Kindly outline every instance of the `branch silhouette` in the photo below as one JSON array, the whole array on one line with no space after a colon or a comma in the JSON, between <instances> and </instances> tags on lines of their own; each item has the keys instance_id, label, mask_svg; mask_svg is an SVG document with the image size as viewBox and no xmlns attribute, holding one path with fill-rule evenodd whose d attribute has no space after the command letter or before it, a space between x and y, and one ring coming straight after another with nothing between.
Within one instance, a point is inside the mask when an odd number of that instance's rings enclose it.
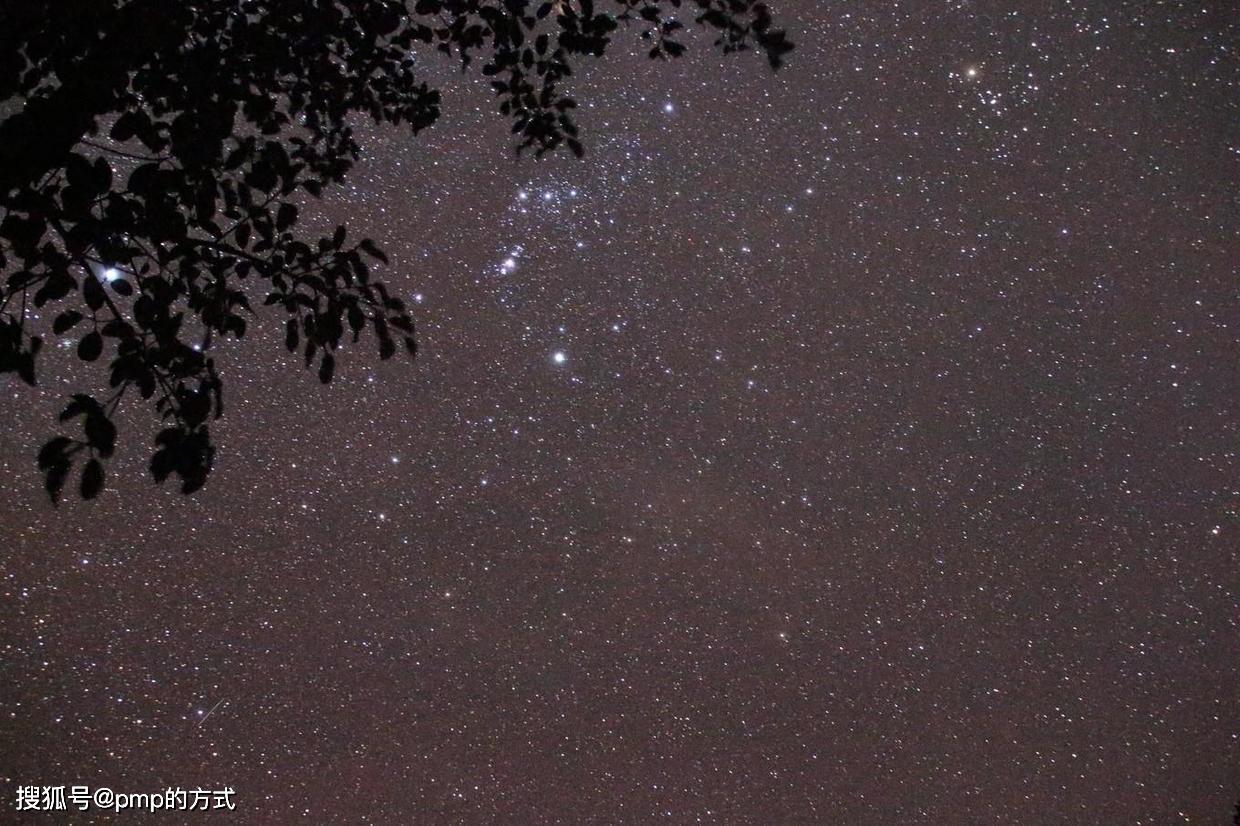
<instances>
[{"instance_id":1,"label":"branch silhouette","mask_svg":"<svg viewBox=\"0 0 1240 826\"><path fill-rule=\"evenodd\" d=\"M775 69L792 47L763 4L752 0L579 0L241 0L169 3L152 0L70 0L48 5L2 0L0 13L6 23L0 61L0 190L0 369L35 385L45 336L74 336L78 358L107 365L110 396L72 393L59 421L81 423L80 434L49 439L37 456L51 500L58 499L76 461L85 460L78 490L85 499L99 495L118 436L113 415L128 395L149 401L162 421L149 466L157 483L175 474L185 494L203 487L214 461L210 422L223 414L223 389L210 348L218 337L242 337L259 311L251 308L244 282L261 282L265 307L284 311L285 344L330 383L341 339L373 334L381 360L416 351L414 323L404 303L371 275L371 265L388 259L371 239L350 240L344 225L325 238L298 235L299 200L318 196L347 176L361 149L349 124L359 117L420 132L440 116L440 94L417 77L422 55L440 53L489 79L500 113L511 120L518 152L584 151L572 113L577 103L560 88L579 60L604 54L622 27L642 38L655 60L682 55L680 10L713 34L724 52L758 49ZM52 310L51 330L35 325L31 309Z\"/></svg>"}]
</instances>

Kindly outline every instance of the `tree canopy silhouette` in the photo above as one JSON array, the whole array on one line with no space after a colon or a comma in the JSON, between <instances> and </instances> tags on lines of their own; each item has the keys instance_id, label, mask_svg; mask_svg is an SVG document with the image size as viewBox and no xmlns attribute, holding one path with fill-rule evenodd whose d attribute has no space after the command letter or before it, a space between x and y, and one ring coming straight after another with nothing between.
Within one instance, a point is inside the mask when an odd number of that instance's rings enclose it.
<instances>
[{"instance_id":1,"label":"tree canopy silhouette","mask_svg":"<svg viewBox=\"0 0 1240 826\"><path fill-rule=\"evenodd\" d=\"M360 152L352 125L361 117L418 131L437 121L441 97L418 77L422 53L441 52L466 68L477 62L495 90L499 112L511 119L518 151L584 153L563 83L579 59L604 54L617 30L627 26L646 41L653 59L680 56L681 6L729 52L757 47L776 69L791 46L762 3L751 0L287 0L64 0L49 4L2 0L0 51L0 199L0 369L35 385L41 346L48 335L73 337L80 360L107 364L110 389L103 399L82 391L72 395L59 420L80 423L80 431L48 440L37 455L47 490L55 502L76 460L83 460L80 494L91 499L100 491L117 436L113 415L128 392L149 401L162 421L149 467L157 482L175 474L186 494L202 487L214 461L208 422L223 413L222 384L210 351L213 337L242 337L255 313L250 300L265 291L264 305L284 312L286 344L330 383L341 338L373 331L381 360L415 347L413 322L403 302L370 275L368 260L387 261L370 239L351 241L343 225L330 236L310 239L297 235L298 203L343 180Z\"/></svg>"}]
</instances>

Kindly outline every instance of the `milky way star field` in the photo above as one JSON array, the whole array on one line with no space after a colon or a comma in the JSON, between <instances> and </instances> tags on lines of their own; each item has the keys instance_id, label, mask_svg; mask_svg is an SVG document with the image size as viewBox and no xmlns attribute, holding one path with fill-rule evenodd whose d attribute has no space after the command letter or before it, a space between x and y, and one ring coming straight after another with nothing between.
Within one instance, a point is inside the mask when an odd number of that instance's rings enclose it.
<instances>
[{"instance_id":1,"label":"milky way star field","mask_svg":"<svg viewBox=\"0 0 1240 826\"><path fill-rule=\"evenodd\" d=\"M121 408L121 445L100 498L50 505L33 458L71 391L104 385L105 373L49 346L37 389L5 377L0 393L0 777L8 813L15 784L235 788L234 822L883 824L1228 823L1240 795L1240 286L1237 13L1224 2L840 3L782 0L772 10L797 47L777 74L755 53L722 54L704 34L685 36L686 57L664 64L621 29L607 57L582 63L570 83L586 155L520 156L484 78L432 53L418 57L426 80L444 91L444 117L421 134L361 123L362 157L345 184L305 202L299 231L371 236L391 257L376 273L412 307L419 356L379 362L372 339L344 346L330 386L284 349L282 314L261 309L243 339L215 343L228 411L211 429L220 449L206 488L187 498L146 471L157 422L141 403Z\"/></svg>"}]
</instances>

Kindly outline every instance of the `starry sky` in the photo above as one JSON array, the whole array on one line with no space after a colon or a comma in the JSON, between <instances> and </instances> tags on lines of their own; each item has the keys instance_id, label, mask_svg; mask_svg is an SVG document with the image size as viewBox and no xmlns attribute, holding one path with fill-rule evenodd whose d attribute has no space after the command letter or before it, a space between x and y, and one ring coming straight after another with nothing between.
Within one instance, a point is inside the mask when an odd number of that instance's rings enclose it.
<instances>
[{"instance_id":1,"label":"starry sky","mask_svg":"<svg viewBox=\"0 0 1240 826\"><path fill-rule=\"evenodd\" d=\"M207 488L189 499L148 479L151 411L129 407L107 491L95 502L48 505L33 459L67 393L103 381L62 349L46 354L39 391L6 381L0 442L0 771L9 807L14 783L109 785L118 791L231 785L244 822L316 822L1223 823L1240 795L1240 329L1237 221L1236 13L1220 2L837 3L785 0L774 7L798 48L778 75L753 54L721 55L698 36L681 62L652 63L630 37L574 78L587 158L518 159L483 80L429 56L423 70L445 93L445 117L421 136L365 127L366 154L347 185L305 208L306 233L344 221L392 254L381 276L414 305L421 356L379 363L371 340L347 348L328 388L284 350L281 318L219 347L228 411L214 428L222 448Z\"/></svg>"}]
</instances>

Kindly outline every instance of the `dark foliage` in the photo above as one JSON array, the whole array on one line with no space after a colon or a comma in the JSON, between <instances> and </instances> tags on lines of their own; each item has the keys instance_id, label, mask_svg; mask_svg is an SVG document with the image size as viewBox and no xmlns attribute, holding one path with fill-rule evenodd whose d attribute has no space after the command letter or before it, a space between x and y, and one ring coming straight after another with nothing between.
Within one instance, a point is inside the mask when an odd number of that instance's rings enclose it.
<instances>
[{"instance_id":1,"label":"dark foliage","mask_svg":"<svg viewBox=\"0 0 1240 826\"><path fill-rule=\"evenodd\" d=\"M341 338L372 331L382 360L415 348L413 323L403 303L370 275L370 261L386 258L370 240L351 241L342 225L329 237L308 239L297 236L298 201L344 179L359 154L350 122L362 117L418 131L436 122L440 95L417 78L415 56L437 50L488 77L522 150L583 152L572 116L574 101L560 90L576 59L604 54L616 29L628 25L648 42L651 58L680 56L678 10L715 32L725 52L758 47L776 68L790 46L763 4L750 0L562 0L218 0L203 2L67 0L42 4L5 0L0 3L0 102L0 218L0 369L35 385L42 337L30 329L32 307L52 316L51 335L75 337L78 358L108 366L111 391L106 398L74 394L59 419L81 424L80 434L50 439L37 457L54 501L81 458L80 495L97 496L118 434L112 416L127 393L152 401L163 422L149 467L157 482L175 474L186 494L203 486L215 456L208 423L222 414L222 385L210 354L213 337L243 336L254 313L246 280L257 283L266 304L286 313L286 342L329 383Z\"/></svg>"}]
</instances>

